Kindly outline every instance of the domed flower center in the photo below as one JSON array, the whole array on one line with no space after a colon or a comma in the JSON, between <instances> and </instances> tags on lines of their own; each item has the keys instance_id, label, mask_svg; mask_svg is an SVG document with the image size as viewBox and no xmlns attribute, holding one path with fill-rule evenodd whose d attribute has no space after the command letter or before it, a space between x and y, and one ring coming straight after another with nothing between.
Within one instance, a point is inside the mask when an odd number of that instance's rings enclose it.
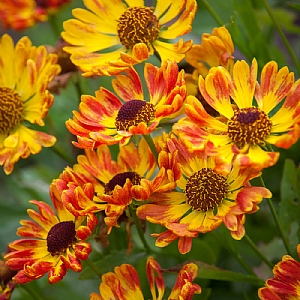
<instances>
[{"instance_id":1,"label":"domed flower center","mask_svg":"<svg viewBox=\"0 0 300 300\"><path fill-rule=\"evenodd\" d=\"M159 31L159 26L158 21L156 17L153 13L153 8L147 7L129 7L121 16L118 21L117 28L118 35L121 43L128 49L130 49L138 43L144 43L150 48L151 43L158 37Z\"/></svg>"},{"instance_id":2,"label":"domed flower center","mask_svg":"<svg viewBox=\"0 0 300 300\"><path fill-rule=\"evenodd\" d=\"M187 202L192 208L192 209L204 212L217 207L222 201L227 193L228 185L225 177L216 173L212 169L204 168L199 171L195 173L189 178L187 182L185 191Z\"/></svg>"},{"instance_id":3,"label":"domed flower center","mask_svg":"<svg viewBox=\"0 0 300 300\"><path fill-rule=\"evenodd\" d=\"M130 179L133 185L139 185L141 181L142 177L138 174L135 172L124 172L116 175L105 185L105 194L112 194L113 191L116 185L117 186L118 185L122 187L125 185L126 181L126 179Z\"/></svg>"},{"instance_id":4,"label":"domed flower center","mask_svg":"<svg viewBox=\"0 0 300 300\"><path fill-rule=\"evenodd\" d=\"M24 104L22 99L17 92L7 87L0 87L0 134L9 134L10 130L11 130L22 121L23 105Z\"/></svg>"},{"instance_id":5,"label":"domed flower center","mask_svg":"<svg viewBox=\"0 0 300 300\"><path fill-rule=\"evenodd\" d=\"M249 107L234 111L234 115L228 123L228 135L235 144L240 148L244 147L246 144L250 144L254 145L263 143L265 137L269 135L271 131L272 124L265 112L255 107Z\"/></svg>"},{"instance_id":6,"label":"domed flower center","mask_svg":"<svg viewBox=\"0 0 300 300\"><path fill-rule=\"evenodd\" d=\"M69 248L76 239L75 237L76 233L75 228L75 223L72 221L64 221L55 225L49 230L47 238L47 247L48 251L52 256L61 254L65 252L67 248Z\"/></svg>"},{"instance_id":7,"label":"domed flower center","mask_svg":"<svg viewBox=\"0 0 300 300\"><path fill-rule=\"evenodd\" d=\"M155 117L155 109L153 105L145 101L141 100L132 100L123 104L118 113L117 116L115 124L117 130L121 130L128 131L131 126L136 126L140 123L144 121L147 125L149 121Z\"/></svg>"}]
</instances>

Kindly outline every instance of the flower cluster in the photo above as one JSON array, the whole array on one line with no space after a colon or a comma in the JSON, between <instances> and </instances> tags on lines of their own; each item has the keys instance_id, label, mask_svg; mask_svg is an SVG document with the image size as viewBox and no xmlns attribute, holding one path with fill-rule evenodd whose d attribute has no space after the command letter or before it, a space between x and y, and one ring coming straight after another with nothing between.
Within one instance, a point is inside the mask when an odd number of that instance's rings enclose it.
<instances>
[{"instance_id":1,"label":"flower cluster","mask_svg":"<svg viewBox=\"0 0 300 300\"><path fill-rule=\"evenodd\" d=\"M211 34L205 32L199 44L188 38L197 9L197 0L175 0L155 1L156 5L150 6L143 0L84 0L85 8L75 8L72 12L74 18L63 22L64 53L74 66L74 70L86 78L104 76L110 82L112 89L102 86L93 93L79 95L80 102L72 117L64 121L67 129L76 139L72 143L78 150L77 163L66 167L50 185L49 192L52 205L42 201L30 200L38 208L26 210L31 220L21 220L17 234L22 238L9 244L10 251L4 255L7 267L15 272L13 278L5 282L4 291L10 296L13 289L6 291L10 280L15 284L26 284L47 274L49 283L53 284L63 279L69 269L82 272L82 261L88 260L95 243L108 236L126 223L127 233L131 236L131 225L135 224L139 237L150 255L145 236L149 230L157 248L165 248L177 240L179 254L191 253L194 240L223 226L234 240L241 240L246 234L246 216L257 212L264 198L271 202L272 192L256 183L264 170L276 164L280 155L278 148L288 149L300 138L300 80L294 80L294 73L272 61L260 66L254 57L250 62L234 59L234 44L226 26L214 28ZM32 125L42 126L54 99L51 82L61 71L58 55L47 52L44 46L34 47L28 37L23 37L15 45L9 34L4 34L0 41L0 160L6 174L10 174L18 160L40 152L43 147L52 147L57 140L54 136L36 130ZM123 264L101 276L100 294L91 293L90 300L111 299L144 299L137 270L131 264ZM23 29L46 19L49 12L59 8L65 1L18 1L23 8L22 13L15 9L15 1L0 0L1 11L0 18L5 28ZM287 255L274 268L274 279L269 279L259 293L260 299L296 299L299 295L299 262ZM198 267L196 263L186 263L183 267L171 269L179 275L168 299L188 300L201 291L200 285L192 282L197 279ZM162 300L165 294L164 271L152 256L147 259L146 270L152 298ZM192 71L185 71L179 64L185 60ZM134 247L128 242L128 253Z\"/></svg>"}]
</instances>

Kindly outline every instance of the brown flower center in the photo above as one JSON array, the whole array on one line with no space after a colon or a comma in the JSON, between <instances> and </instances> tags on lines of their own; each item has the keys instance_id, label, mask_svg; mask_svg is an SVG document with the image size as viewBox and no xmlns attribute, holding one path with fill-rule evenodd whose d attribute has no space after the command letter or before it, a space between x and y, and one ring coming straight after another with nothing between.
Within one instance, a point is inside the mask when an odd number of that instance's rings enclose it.
<instances>
[{"instance_id":1,"label":"brown flower center","mask_svg":"<svg viewBox=\"0 0 300 300\"><path fill-rule=\"evenodd\" d=\"M24 103L22 99L17 92L7 87L0 87L0 134L4 134L8 135L11 130L22 121L23 107Z\"/></svg>"},{"instance_id":2,"label":"brown flower center","mask_svg":"<svg viewBox=\"0 0 300 300\"><path fill-rule=\"evenodd\" d=\"M271 131L272 124L265 112L255 107L249 107L234 111L234 115L228 123L228 135L235 144L240 148L244 147L247 144L252 144L254 145L263 143L265 137L269 135Z\"/></svg>"},{"instance_id":3,"label":"brown flower center","mask_svg":"<svg viewBox=\"0 0 300 300\"><path fill-rule=\"evenodd\" d=\"M72 221L64 221L55 225L49 230L47 238L47 247L48 251L52 256L57 255L64 253L65 253L66 249L70 247L74 241L76 241L75 235L76 235L75 227L75 223Z\"/></svg>"},{"instance_id":4,"label":"brown flower center","mask_svg":"<svg viewBox=\"0 0 300 300\"><path fill-rule=\"evenodd\" d=\"M145 101L141 100L132 100L123 104L118 113L117 116L115 124L117 130L121 130L128 131L131 126L136 126L140 123L144 121L147 125L149 121L155 117L155 109L153 105Z\"/></svg>"},{"instance_id":5,"label":"brown flower center","mask_svg":"<svg viewBox=\"0 0 300 300\"><path fill-rule=\"evenodd\" d=\"M192 207L192 209L204 212L217 207L222 201L227 193L228 185L225 177L216 173L212 169L204 168L199 171L195 173L188 179L185 192L188 204Z\"/></svg>"},{"instance_id":6,"label":"brown flower center","mask_svg":"<svg viewBox=\"0 0 300 300\"><path fill-rule=\"evenodd\" d=\"M116 175L105 185L105 194L112 194L113 191L116 185L117 186L118 185L122 187L125 185L126 181L126 179L130 179L133 185L139 185L141 181L142 177L138 174L135 172L124 172Z\"/></svg>"},{"instance_id":7,"label":"brown flower center","mask_svg":"<svg viewBox=\"0 0 300 300\"><path fill-rule=\"evenodd\" d=\"M153 8L147 7L129 7L121 16L118 21L117 28L118 35L121 43L128 49L130 49L138 43L144 43L150 48L151 43L158 37L159 31L159 26L158 21L156 17L153 13Z\"/></svg>"}]
</instances>

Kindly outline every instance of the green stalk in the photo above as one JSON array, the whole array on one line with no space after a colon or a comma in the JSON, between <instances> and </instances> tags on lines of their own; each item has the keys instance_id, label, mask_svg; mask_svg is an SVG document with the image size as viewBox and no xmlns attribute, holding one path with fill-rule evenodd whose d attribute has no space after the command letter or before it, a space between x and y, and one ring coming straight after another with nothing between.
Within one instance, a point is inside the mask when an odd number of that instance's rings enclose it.
<instances>
[{"instance_id":1,"label":"green stalk","mask_svg":"<svg viewBox=\"0 0 300 300\"><path fill-rule=\"evenodd\" d=\"M294 63L299 75L300 75L300 65L296 56L291 46L282 29L280 25L274 15L267 1L268 0L262 0L262 4L263 4L268 14L271 19L281 38Z\"/></svg>"},{"instance_id":2,"label":"green stalk","mask_svg":"<svg viewBox=\"0 0 300 300\"><path fill-rule=\"evenodd\" d=\"M86 259L85 262L94 273L100 278L101 278L103 274L102 273L94 263L94 262L89 259Z\"/></svg>"},{"instance_id":3,"label":"green stalk","mask_svg":"<svg viewBox=\"0 0 300 300\"><path fill-rule=\"evenodd\" d=\"M147 143L156 161L156 162L158 166L158 153L153 140L150 134L146 135L143 135L143 136Z\"/></svg>"},{"instance_id":4,"label":"green stalk","mask_svg":"<svg viewBox=\"0 0 300 300\"><path fill-rule=\"evenodd\" d=\"M268 260L264 254L259 250L255 244L246 233L244 237L244 238L247 242L248 244L256 254L260 257L262 261L272 269L273 269L274 266L272 262Z\"/></svg>"},{"instance_id":5,"label":"green stalk","mask_svg":"<svg viewBox=\"0 0 300 300\"><path fill-rule=\"evenodd\" d=\"M198 2L202 3L212 16L215 20L219 26L223 26L224 24L224 23L214 10L206 0L201 0Z\"/></svg>"},{"instance_id":6,"label":"green stalk","mask_svg":"<svg viewBox=\"0 0 300 300\"><path fill-rule=\"evenodd\" d=\"M292 256L291 253L293 252L291 252L287 238L285 235L280 223L275 209L273 203L271 199L266 199L269 206L271 212L276 225L281 237L286 249L287 253ZM263 187L265 187L265 184L261 175L259 178Z\"/></svg>"},{"instance_id":7,"label":"green stalk","mask_svg":"<svg viewBox=\"0 0 300 300\"><path fill-rule=\"evenodd\" d=\"M44 298L39 295L30 285L31 284L21 284L19 285L18 286L18 287L23 289L30 295L32 300L44 300Z\"/></svg>"},{"instance_id":8,"label":"green stalk","mask_svg":"<svg viewBox=\"0 0 300 300\"><path fill-rule=\"evenodd\" d=\"M64 160L71 165L74 165L76 162L71 156L67 154L61 146L57 145L57 143L49 149L53 150L52 151Z\"/></svg>"}]
</instances>

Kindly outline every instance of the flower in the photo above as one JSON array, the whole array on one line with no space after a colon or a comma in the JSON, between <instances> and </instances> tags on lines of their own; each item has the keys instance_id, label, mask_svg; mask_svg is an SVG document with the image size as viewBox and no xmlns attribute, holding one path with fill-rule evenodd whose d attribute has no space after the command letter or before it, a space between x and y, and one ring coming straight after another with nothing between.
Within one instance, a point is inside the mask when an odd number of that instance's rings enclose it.
<instances>
[{"instance_id":1,"label":"flower","mask_svg":"<svg viewBox=\"0 0 300 300\"><path fill-rule=\"evenodd\" d=\"M195 0L177 0L157 1L155 8L146 6L143 0L128 1L116 0L112 1L92 0L85 0L84 3L89 10L79 8L73 9L73 15L76 19L66 20L63 25L65 30L61 36L72 46L64 47L65 51L71 54L71 61L82 69L86 76L95 75L106 75L115 74L120 66L112 62L121 59L124 66L138 63L149 58L149 52L151 55L157 52L161 60L171 59L177 62L181 61L184 57L185 52L191 47L192 41L183 42L183 38L173 45L165 40L173 40L190 32L192 27L191 26L197 8L197 4Z\"/></svg>"},{"instance_id":2,"label":"flower","mask_svg":"<svg viewBox=\"0 0 300 300\"><path fill-rule=\"evenodd\" d=\"M212 67L204 80L200 75L199 82L199 88L202 95L211 107L220 113L220 118L215 118L206 113L201 104L194 96L188 96L185 109L187 116L174 125L174 130L191 150L200 150L207 140L211 142L217 147L218 154L223 158L224 163L230 163L234 157L237 164L244 168L251 166L259 170L273 165L278 161L279 153L268 151L267 145L273 145L284 148L288 148L296 142L300 135L299 121L300 117L299 102L300 80L294 81L294 74L285 67L278 70L277 62L272 61L266 64L262 70L260 84L256 82L257 72L257 63L254 58L250 67L245 61L238 61L234 64L232 77L224 67ZM254 95L257 103L253 104ZM234 105L230 102L232 98Z\"/></svg>"},{"instance_id":3,"label":"flower","mask_svg":"<svg viewBox=\"0 0 300 300\"><path fill-rule=\"evenodd\" d=\"M13 270L20 270L13 279L17 283L24 284L39 278L48 273L48 281L53 284L63 279L68 269L79 272L83 269L80 260L87 259L92 250L91 245L83 240L91 235L97 222L96 216L90 220L85 217L76 217L67 210L63 205L61 201L60 195L54 185L50 186L50 196L57 213L55 213L50 205L41 201L31 200L30 203L34 204L38 207L39 212L29 208L27 211L32 220L23 220L19 223L23 226L18 229L17 234L23 238L10 243L9 246L13 251L5 255L6 265ZM85 220L87 225L84 225Z\"/></svg>"},{"instance_id":4,"label":"flower","mask_svg":"<svg viewBox=\"0 0 300 300\"><path fill-rule=\"evenodd\" d=\"M0 0L0 8L1 6L0 15L0 21L4 28L11 28L15 30L23 30L30 27L39 22L47 21L49 13L53 13L63 5L71 0L35 0Z\"/></svg>"},{"instance_id":5,"label":"flower","mask_svg":"<svg viewBox=\"0 0 300 300\"><path fill-rule=\"evenodd\" d=\"M37 47L32 46L31 41L26 37L21 38L14 47L13 40L8 34L4 34L0 41L0 143L0 165L4 165L4 173L9 174L13 171L14 165L20 158L27 158L31 153L34 154L41 152L42 146L51 147L56 141L55 137L42 132L36 131L27 127L26 123L36 124L40 126L44 125L43 119L47 114L49 109L53 103L53 96L47 91L47 86L54 76L59 73L60 67L55 64L57 59L56 55L47 55L45 47L41 46Z\"/></svg>"},{"instance_id":6,"label":"flower","mask_svg":"<svg viewBox=\"0 0 300 300\"><path fill-rule=\"evenodd\" d=\"M284 255L279 263L277 263L273 269L274 278L266 280L266 287L260 288L258 291L258 295L261 300L295 300L300 299L300 263L289 255ZM298 256L300 257L300 243L297 247Z\"/></svg>"},{"instance_id":7,"label":"flower","mask_svg":"<svg viewBox=\"0 0 300 300\"><path fill-rule=\"evenodd\" d=\"M126 75L118 75L112 82L114 90L119 97L123 99L124 103L110 91L102 87L96 92L96 97L82 95L79 112L73 111L73 119L69 119L66 123L68 130L73 134L77 136L78 142L72 142L76 147L83 148L96 148L103 144L112 145L118 143L121 145L127 144L133 135L146 135L152 132L159 124L161 120L174 117L181 111L183 103L186 97L186 89L183 70L179 72L177 63L169 61L163 61L161 67L157 67L147 62L144 69L145 80L148 91L143 92L142 86L142 82L137 72L133 67L129 69ZM149 101L144 100L149 96Z\"/></svg>"},{"instance_id":8,"label":"flower","mask_svg":"<svg viewBox=\"0 0 300 300\"><path fill-rule=\"evenodd\" d=\"M116 162L112 158L108 146L103 145L95 151L89 149L85 150L85 155L78 155L78 164L74 165L73 169L67 168L61 175L58 180L54 180L53 184L57 187L66 208L72 213L77 216L82 216L104 210L106 216L104 220L108 227L109 234L113 226L118 227L118 220L132 202L133 198L140 201L145 200L155 191L164 191L172 189L176 186L175 182L180 175L178 168L178 164L172 162L172 158L162 152L159 157L159 171L153 176L157 169L157 165L151 152L145 140L141 140L137 147L132 143L125 146L121 147Z\"/></svg>"},{"instance_id":9,"label":"flower","mask_svg":"<svg viewBox=\"0 0 300 300\"><path fill-rule=\"evenodd\" d=\"M242 170L238 165L232 165L227 174L227 170L220 171L217 167L216 156L208 156L207 153L189 153L187 149L174 138L167 141L170 151L178 151L182 170L182 175L176 184L182 191L175 191L159 193L153 193L149 198L150 203L142 205L137 209L138 218L145 219L151 223L160 224L167 228L167 231L160 234L154 234L153 236L158 237L156 245L160 247L165 247L173 241L179 238L179 243L178 245L180 253L186 253L190 251L193 238L197 237L198 233L204 233L212 231L218 227L223 223L230 231L233 238L239 240L244 236L245 232L244 226L246 214L252 214L258 210L258 204L262 201L262 197L271 198L271 193L267 188L251 186L249 180L260 175L258 172L250 168Z\"/></svg>"},{"instance_id":10,"label":"flower","mask_svg":"<svg viewBox=\"0 0 300 300\"><path fill-rule=\"evenodd\" d=\"M114 272L105 273L102 277L102 281L99 287L100 295L93 292L90 296L90 300L118 299L129 300L133 299L138 300L143 300L144 298L141 288L137 271L132 265L126 264L122 264L122 265L114 268ZM197 275L198 271L198 266L193 263L188 263L179 270L176 282L168 298L170 300L191 300L195 294L201 294L201 287L193 282ZM152 299L157 300L162 300L165 292L165 286L164 279L160 265L155 261L153 257L149 257L146 264L147 277L149 282Z\"/></svg>"}]
</instances>

